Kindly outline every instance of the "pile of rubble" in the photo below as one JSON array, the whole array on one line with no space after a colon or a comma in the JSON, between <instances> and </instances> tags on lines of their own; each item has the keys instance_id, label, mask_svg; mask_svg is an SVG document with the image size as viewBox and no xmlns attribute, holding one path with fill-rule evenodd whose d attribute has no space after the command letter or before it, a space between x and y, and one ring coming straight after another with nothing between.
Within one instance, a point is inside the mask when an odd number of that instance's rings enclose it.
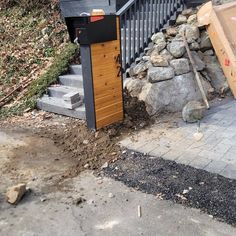
<instances>
[{"instance_id":1,"label":"pile of rubble","mask_svg":"<svg viewBox=\"0 0 236 236\"><path fill-rule=\"evenodd\" d=\"M132 65L129 71L130 78L126 80L125 86L132 97L137 97L140 101L144 101L149 115L154 115L164 111L168 111L172 112L181 111L188 102L193 100L197 101L203 99L194 77L193 69L187 54L183 38L183 34L189 46L203 85L207 97L211 99L218 95L223 96L229 90L227 82L217 58L205 28L198 27L197 16L196 11L192 9L186 9L177 18L175 26L168 27L161 32L156 33L152 37L152 42L145 50L145 54L136 64Z\"/></svg>"}]
</instances>

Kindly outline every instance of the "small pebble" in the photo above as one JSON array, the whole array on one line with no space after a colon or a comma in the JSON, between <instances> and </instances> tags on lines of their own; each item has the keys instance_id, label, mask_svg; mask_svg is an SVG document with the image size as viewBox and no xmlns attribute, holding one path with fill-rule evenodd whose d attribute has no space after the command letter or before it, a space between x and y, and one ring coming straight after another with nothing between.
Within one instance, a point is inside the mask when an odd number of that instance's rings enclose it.
<instances>
[{"instance_id":1,"label":"small pebble","mask_svg":"<svg viewBox=\"0 0 236 236\"><path fill-rule=\"evenodd\" d=\"M88 163L84 165L84 168L87 168L85 169L89 168L89 164Z\"/></svg>"},{"instance_id":2,"label":"small pebble","mask_svg":"<svg viewBox=\"0 0 236 236\"><path fill-rule=\"evenodd\" d=\"M89 144L89 140L84 140L83 143L85 145Z\"/></svg>"}]
</instances>

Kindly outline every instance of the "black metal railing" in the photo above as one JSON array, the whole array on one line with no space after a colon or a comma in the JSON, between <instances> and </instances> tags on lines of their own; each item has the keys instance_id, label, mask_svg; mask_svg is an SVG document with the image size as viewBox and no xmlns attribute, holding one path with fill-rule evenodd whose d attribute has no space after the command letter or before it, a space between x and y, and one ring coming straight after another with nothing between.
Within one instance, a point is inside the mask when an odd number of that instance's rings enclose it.
<instances>
[{"instance_id":1,"label":"black metal railing","mask_svg":"<svg viewBox=\"0 0 236 236\"><path fill-rule=\"evenodd\" d=\"M144 50L148 45L151 40L152 35L162 29L164 25L168 23L171 18L175 14L177 10L184 6L184 0L129 0L117 13L120 19L121 35L122 62L122 70L126 70Z\"/></svg>"}]
</instances>

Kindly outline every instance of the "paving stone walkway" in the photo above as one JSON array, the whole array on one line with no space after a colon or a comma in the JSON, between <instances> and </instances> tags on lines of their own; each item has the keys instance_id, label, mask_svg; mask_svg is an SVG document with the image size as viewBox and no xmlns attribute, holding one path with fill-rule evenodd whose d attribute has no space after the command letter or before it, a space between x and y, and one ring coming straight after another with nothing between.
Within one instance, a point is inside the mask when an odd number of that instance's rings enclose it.
<instances>
[{"instance_id":1,"label":"paving stone walkway","mask_svg":"<svg viewBox=\"0 0 236 236\"><path fill-rule=\"evenodd\" d=\"M188 124L179 119L176 121L174 126L168 123L162 123L156 124L131 136L127 137L121 141L121 145L132 150L148 154L154 157L161 157L165 159L176 161L178 163L189 165L197 168L206 170L210 172L219 174L232 179L236 179L236 101L232 99L227 99L214 105L207 113L205 117L201 122L199 132L203 134L203 137L199 140L196 135L198 131L198 124Z\"/></svg>"}]
</instances>

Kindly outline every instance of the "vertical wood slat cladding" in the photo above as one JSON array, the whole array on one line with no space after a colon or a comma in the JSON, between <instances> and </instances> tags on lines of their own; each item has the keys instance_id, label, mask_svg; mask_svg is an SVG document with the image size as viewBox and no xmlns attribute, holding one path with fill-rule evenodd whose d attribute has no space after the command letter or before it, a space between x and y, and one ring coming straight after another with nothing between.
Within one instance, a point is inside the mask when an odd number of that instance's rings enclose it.
<instances>
[{"instance_id":1,"label":"vertical wood slat cladding","mask_svg":"<svg viewBox=\"0 0 236 236\"><path fill-rule=\"evenodd\" d=\"M117 61L117 56L121 53L120 42L120 31L119 20L117 17L117 40L103 43L91 44L91 56L93 72L92 71L93 77L94 97L96 120L96 128L98 129L108 125L122 120L124 115L123 112L123 104L122 83L122 79L121 75L118 75L119 71L119 64Z\"/></svg>"}]
</instances>

